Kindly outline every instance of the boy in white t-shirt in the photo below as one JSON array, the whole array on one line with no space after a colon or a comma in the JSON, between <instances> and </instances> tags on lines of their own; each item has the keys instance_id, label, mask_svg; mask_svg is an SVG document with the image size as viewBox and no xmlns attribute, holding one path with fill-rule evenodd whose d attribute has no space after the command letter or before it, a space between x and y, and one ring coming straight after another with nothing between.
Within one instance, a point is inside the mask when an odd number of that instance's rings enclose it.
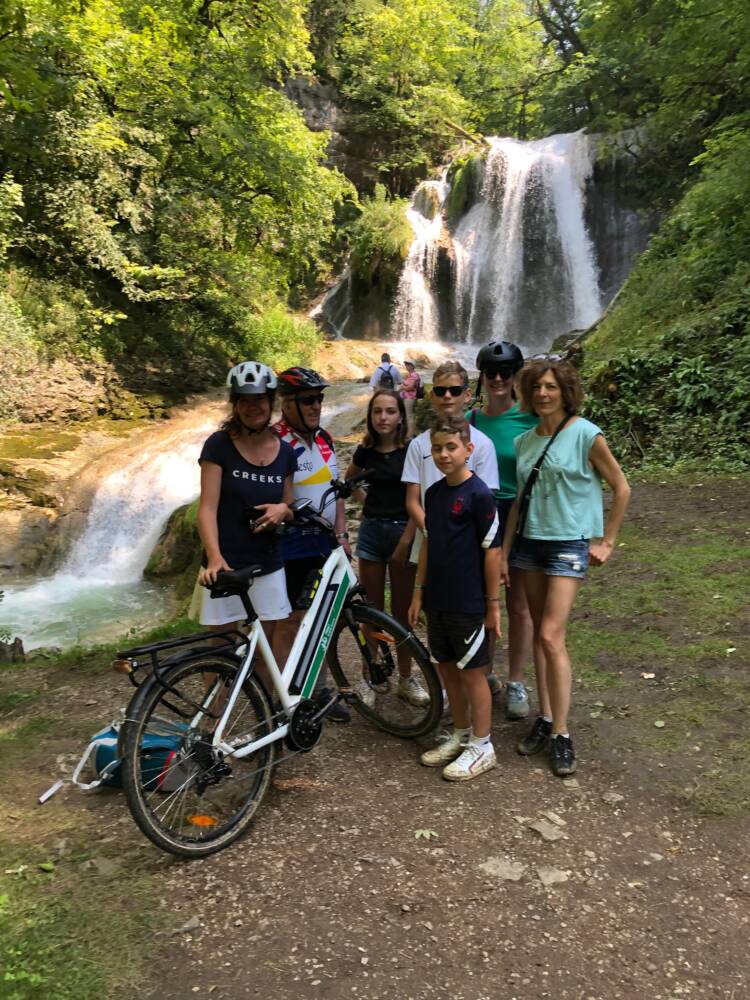
<instances>
[{"instance_id":1,"label":"boy in white t-shirt","mask_svg":"<svg viewBox=\"0 0 750 1000\"><path fill-rule=\"evenodd\" d=\"M402 480L406 485L406 504L409 515L413 518L419 530L411 559L416 563L424 525L424 497L427 489L443 477L432 459L430 434L429 430L415 437L409 445L403 468ZM432 408L438 416L463 415L468 408L471 400L468 373L458 361L447 361L440 365L433 374L433 386L430 398ZM472 451L467 466L492 490L499 490L498 468L494 445L488 436L471 426Z\"/></svg>"},{"instance_id":2,"label":"boy in white t-shirt","mask_svg":"<svg viewBox=\"0 0 750 1000\"><path fill-rule=\"evenodd\" d=\"M424 523L424 497L428 488L443 477L433 460L430 434L429 430L415 437L409 445L403 468L402 480L406 485L406 505L408 513L417 525L417 530L410 560L417 563L423 535ZM430 396L431 406L437 415L443 417L463 415L470 405L471 393L468 374L465 368L457 361L447 361L435 369L433 376L433 386ZM498 465L494 445L489 437L470 425L471 444L473 448L467 462L467 468L478 476L491 491L499 490ZM494 673L490 672L488 680L493 695L503 689Z\"/></svg>"}]
</instances>

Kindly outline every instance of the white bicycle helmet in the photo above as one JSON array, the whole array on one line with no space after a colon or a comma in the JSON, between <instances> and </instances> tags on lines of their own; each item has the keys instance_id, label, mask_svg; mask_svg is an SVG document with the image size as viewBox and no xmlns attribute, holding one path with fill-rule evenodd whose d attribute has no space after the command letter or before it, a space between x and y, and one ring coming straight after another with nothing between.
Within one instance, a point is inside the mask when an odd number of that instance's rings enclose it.
<instances>
[{"instance_id":1,"label":"white bicycle helmet","mask_svg":"<svg viewBox=\"0 0 750 1000\"><path fill-rule=\"evenodd\" d=\"M278 384L277 377L271 368L259 362L253 361L247 361L234 366L228 374L226 385L230 388L231 393L240 395L249 394L266 394L275 390Z\"/></svg>"}]
</instances>

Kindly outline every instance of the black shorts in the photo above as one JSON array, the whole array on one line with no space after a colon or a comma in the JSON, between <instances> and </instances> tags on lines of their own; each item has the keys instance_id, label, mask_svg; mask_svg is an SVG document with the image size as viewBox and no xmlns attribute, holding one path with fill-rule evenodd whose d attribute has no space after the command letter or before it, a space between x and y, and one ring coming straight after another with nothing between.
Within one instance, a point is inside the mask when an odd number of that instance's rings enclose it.
<instances>
[{"instance_id":1,"label":"black shorts","mask_svg":"<svg viewBox=\"0 0 750 1000\"><path fill-rule=\"evenodd\" d=\"M284 567L287 593L292 609L296 608L298 600L305 587L306 583L313 572L322 568L326 561L327 556L316 555L308 557L286 561Z\"/></svg>"},{"instance_id":2,"label":"black shorts","mask_svg":"<svg viewBox=\"0 0 750 1000\"><path fill-rule=\"evenodd\" d=\"M485 616L481 614L473 614L438 611L426 611L428 644L432 656L438 663L455 662L459 669L483 668L489 666L489 653L488 638L484 624Z\"/></svg>"}]
</instances>

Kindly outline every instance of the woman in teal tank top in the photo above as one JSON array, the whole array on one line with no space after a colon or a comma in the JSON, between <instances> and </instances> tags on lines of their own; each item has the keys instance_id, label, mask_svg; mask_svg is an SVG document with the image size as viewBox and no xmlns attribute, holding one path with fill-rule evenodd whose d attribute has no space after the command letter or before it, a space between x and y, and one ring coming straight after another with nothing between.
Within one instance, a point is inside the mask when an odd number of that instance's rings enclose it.
<instances>
[{"instance_id":1,"label":"woman in teal tank top","mask_svg":"<svg viewBox=\"0 0 750 1000\"><path fill-rule=\"evenodd\" d=\"M498 465L499 488L495 493L501 533L516 495L516 461L514 438L539 424L539 419L535 414L521 411L515 398L514 379L523 364L523 355L516 345L506 341L491 341L478 352L476 363L479 374L479 394L484 401L482 406L467 414L467 419L491 439L495 447ZM520 570L510 569L511 585L504 591L508 618L508 679L505 689L505 711L508 719L523 719L529 715L528 695L523 681L524 671L533 654L533 626ZM495 675L490 673L490 685L494 693L499 693L500 685Z\"/></svg>"},{"instance_id":2,"label":"woman in teal tank top","mask_svg":"<svg viewBox=\"0 0 750 1000\"><path fill-rule=\"evenodd\" d=\"M549 743L552 771L560 777L575 773L576 759L568 728L572 684L571 665L566 646L567 622L588 564L603 565L611 555L629 500L630 488L599 427L577 415L584 397L577 371L569 362L546 355L526 363L518 381L522 410L539 416L539 425L515 439L518 499L512 505L504 538L501 574L507 586L510 582L510 566L521 572L533 623L540 714L517 749L524 755L537 753ZM611 487L613 498L605 526L602 516L601 479ZM531 473L549 444L530 494L525 495L525 487Z\"/></svg>"}]
</instances>

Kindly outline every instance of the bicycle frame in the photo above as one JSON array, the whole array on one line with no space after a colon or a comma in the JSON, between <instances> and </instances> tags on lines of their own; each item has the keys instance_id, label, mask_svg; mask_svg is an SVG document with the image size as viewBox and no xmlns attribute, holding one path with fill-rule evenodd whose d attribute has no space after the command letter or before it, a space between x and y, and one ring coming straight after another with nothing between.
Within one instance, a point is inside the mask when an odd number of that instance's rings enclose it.
<instances>
[{"instance_id":1,"label":"bicycle frame","mask_svg":"<svg viewBox=\"0 0 750 1000\"><path fill-rule=\"evenodd\" d=\"M251 671L253 658L257 650L265 664L276 694L288 718L300 701L311 696L335 628L348 596L358 585L358 580L342 547L336 547L327 558L311 604L304 616L283 670L279 668L269 643L258 619L254 620L250 629L241 666L228 695L226 704L213 734L213 747L227 756L241 758L250 755L266 745L284 738L289 730L288 722L279 726L266 736L246 743L247 736L239 736L227 743L223 738L225 726L245 680ZM215 685L207 693L203 709L209 705L217 690ZM198 726L204 714L201 709L191 721L191 729Z\"/></svg>"}]
</instances>

